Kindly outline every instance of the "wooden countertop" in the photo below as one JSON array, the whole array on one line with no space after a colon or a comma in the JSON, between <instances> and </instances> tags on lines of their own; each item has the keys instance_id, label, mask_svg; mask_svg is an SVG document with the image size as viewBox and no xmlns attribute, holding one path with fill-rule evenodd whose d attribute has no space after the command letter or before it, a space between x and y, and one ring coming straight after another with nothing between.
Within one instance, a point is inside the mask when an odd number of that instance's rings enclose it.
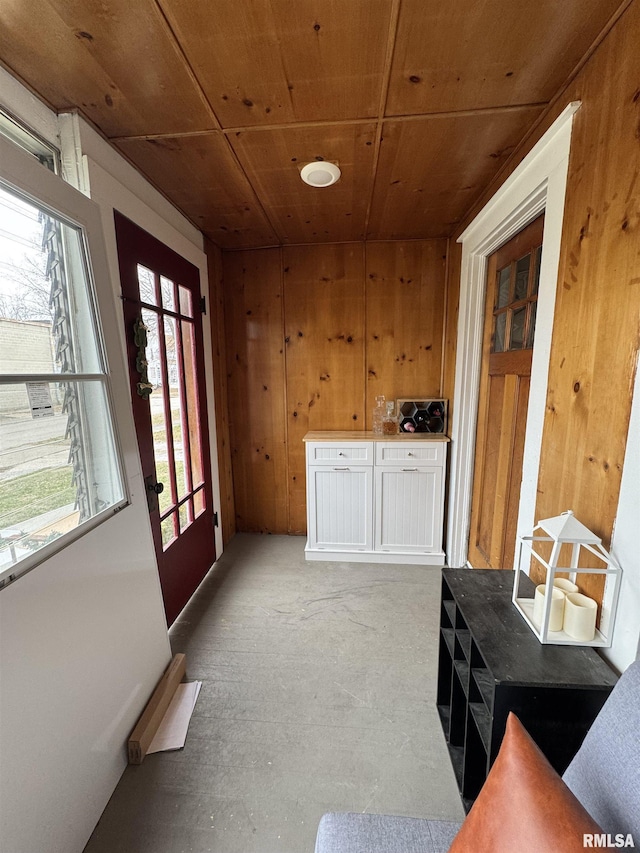
<instances>
[{"instance_id":1,"label":"wooden countertop","mask_svg":"<svg viewBox=\"0 0 640 853\"><path fill-rule=\"evenodd\" d=\"M311 431L305 434L303 441L308 442L337 441L366 441L383 442L406 441L417 441L450 442L451 439L447 436L442 434L428 433L400 433L393 435L383 435L375 434L370 431L357 431L335 430L333 431Z\"/></svg>"}]
</instances>

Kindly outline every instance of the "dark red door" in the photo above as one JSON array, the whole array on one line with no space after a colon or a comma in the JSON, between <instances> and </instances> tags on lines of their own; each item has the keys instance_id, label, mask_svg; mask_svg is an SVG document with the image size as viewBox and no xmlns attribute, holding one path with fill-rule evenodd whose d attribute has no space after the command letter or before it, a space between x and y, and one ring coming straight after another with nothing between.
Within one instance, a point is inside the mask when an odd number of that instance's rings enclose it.
<instances>
[{"instance_id":1,"label":"dark red door","mask_svg":"<svg viewBox=\"0 0 640 853\"><path fill-rule=\"evenodd\" d=\"M134 416L167 620L171 625L215 560L210 458L207 424L199 271L196 267L116 211L115 219Z\"/></svg>"}]
</instances>

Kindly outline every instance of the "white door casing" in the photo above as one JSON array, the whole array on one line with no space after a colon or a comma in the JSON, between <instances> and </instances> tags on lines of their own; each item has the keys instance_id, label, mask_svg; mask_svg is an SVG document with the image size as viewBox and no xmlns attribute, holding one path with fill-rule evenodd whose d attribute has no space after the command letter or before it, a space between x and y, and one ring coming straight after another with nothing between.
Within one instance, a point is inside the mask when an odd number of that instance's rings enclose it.
<instances>
[{"instance_id":1,"label":"white door casing","mask_svg":"<svg viewBox=\"0 0 640 853\"><path fill-rule=\"evenodd\" d=\"M537 317L525 442L518 522L518 536L533 527L548 375L573 114L580 108L580 102L571 102L459 238L462 245L461 275L452 433L447 534L447 566L460 567L466 564L469 532L483 328L487 257L541 213L545 212Z\"/></svg>"}]
</instances>

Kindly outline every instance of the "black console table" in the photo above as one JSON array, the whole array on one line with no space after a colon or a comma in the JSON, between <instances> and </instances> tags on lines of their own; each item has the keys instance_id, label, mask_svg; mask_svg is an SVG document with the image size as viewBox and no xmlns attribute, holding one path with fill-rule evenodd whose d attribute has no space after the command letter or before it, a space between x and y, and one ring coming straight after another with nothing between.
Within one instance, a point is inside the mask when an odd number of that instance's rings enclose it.
<instances>
[{"instance_id":1,"label":"black console table","mask_svg":"<svg viewBox=\"0 0 640 853\"><path fill-rule=\"evenodd\" d=\"M513 570L443 569L442 591L437 704L452 763L465 808L469 809L479 792L500 747L509 710L515 713L557 771L563 773L618 678L592 647L541 645L511 602ZM532 582L523 576L521 589Z\"/></svg>"}]
</instances>

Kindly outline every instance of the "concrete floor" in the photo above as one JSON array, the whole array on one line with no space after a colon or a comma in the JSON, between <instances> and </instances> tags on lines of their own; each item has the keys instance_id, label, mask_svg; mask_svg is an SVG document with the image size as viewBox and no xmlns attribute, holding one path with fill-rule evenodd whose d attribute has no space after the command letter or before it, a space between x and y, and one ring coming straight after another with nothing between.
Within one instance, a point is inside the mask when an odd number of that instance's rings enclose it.
<instances>
[{"instance_id":1,"label":"concrete floor","mask_svg":"<svg viewBox=\"0 0 640 853\"><path fill-rule=\"evenodd\" d=\"M439 569L414 566L305 562L303 537L236 535L171 631L172 651L187 653L187 677L204 681L183 751L149 755L142 766L127 768L84 853L312 853L318 820L325 811L375 812L462 820L463 812L435 707L440 581Z\"/></svg>"}]
</instances>

